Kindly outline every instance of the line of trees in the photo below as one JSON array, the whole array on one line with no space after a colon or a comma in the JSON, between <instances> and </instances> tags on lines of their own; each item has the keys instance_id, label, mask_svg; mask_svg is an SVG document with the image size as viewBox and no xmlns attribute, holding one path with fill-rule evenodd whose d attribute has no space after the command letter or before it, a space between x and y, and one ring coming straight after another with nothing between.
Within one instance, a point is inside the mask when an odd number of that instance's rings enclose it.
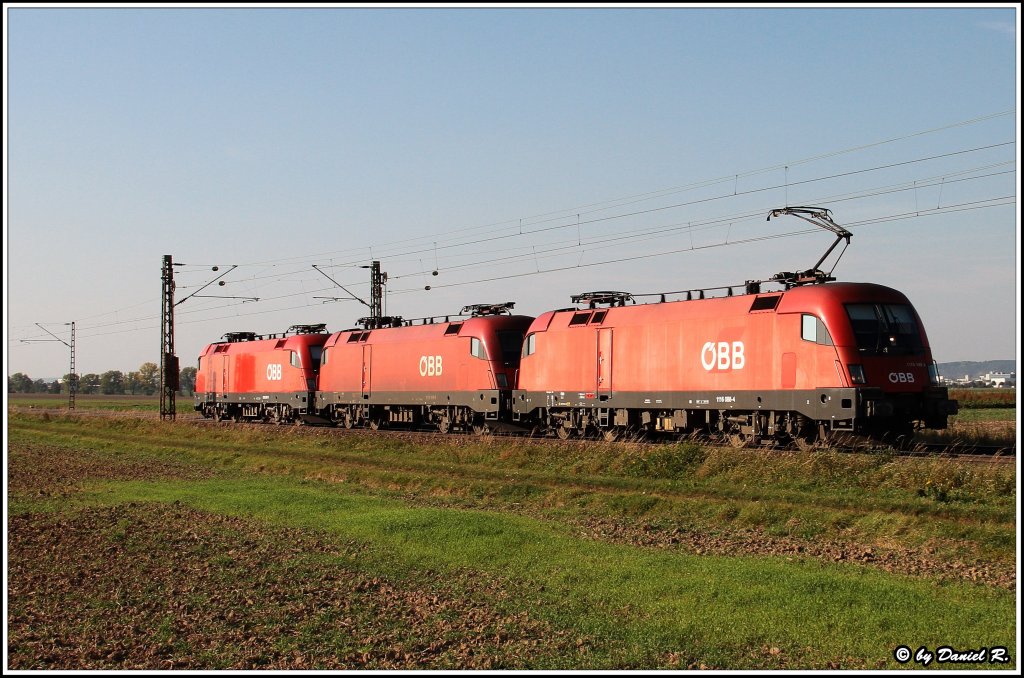
<instances>
[{"instance_id":1,"label":"line of trees","mask_svg":"<svg viewBox=\"0 0 1024 678\"><path fill-rule=\"evenodd\" d=\"M152 395L160 391L159 368L156 363L146 362L141 365L138 370L125 373L113 370L98 374L91 373L77 376L77 393L84 394L129 395ZM19 372L8 377L8 393L37 393L68 394L72 378L72 374L66 374L59 380L55 380L48 383L42 379L34 380L26 374ZM196 367L187 367L180 370L179 377L179 393L190 396L194 391L196 372Z\"/></svg>"}]
</instances>

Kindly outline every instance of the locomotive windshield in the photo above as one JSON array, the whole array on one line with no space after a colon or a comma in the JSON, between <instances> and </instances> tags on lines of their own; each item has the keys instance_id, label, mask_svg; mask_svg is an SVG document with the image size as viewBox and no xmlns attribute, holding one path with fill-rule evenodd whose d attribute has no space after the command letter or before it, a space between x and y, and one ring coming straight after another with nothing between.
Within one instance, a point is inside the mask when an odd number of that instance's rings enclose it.
<instances>
[{"instance_id":1,"label":"locomotive windshield","mask_svg":"<svg viewBox=\"0 0 1024 678\"><path fill-rule=\"evenodd\" d=\"M850 319L857 346L860 353L868 355L919 355L925 353L919 329L910 306L901 304L846 304L846 310Z\"/></svg>"},{"instance_id":2,"label":"locomotive windshield","mask_svg":"<svg viewBox=\"0 0 1024 678\"><path fill-rule=\"evenodd\" d=\"M309 347L312 366L313 371L317 371L320 365L323 352L323 346L312 345Z\"/></svg>"},{"instance_id":3,"label":"locomotive windshield","mask_svg":"<svg viewBox=\"0 0 1024 678\"><path fill-rule=\"evenodd\" d=\"M498 331L497 333L501 348L503 364L507 366L516 365L519 363L522 347L524 335L522 331L516 331L509 330L505 331Z\"/></svg>"}]
</instances>

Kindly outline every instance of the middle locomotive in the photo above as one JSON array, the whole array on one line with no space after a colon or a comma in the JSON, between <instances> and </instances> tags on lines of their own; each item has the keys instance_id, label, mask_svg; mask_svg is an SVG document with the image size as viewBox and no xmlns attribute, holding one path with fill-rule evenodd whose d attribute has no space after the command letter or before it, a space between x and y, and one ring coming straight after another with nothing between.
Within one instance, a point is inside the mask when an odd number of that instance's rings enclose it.
<instances>
[{"instance_id":1,"label":"middle locomotive","mask_svg":"<svg viewBox=\"0 0 1024 678\"><path fill-rule=\"evenodd\" d=\"M483 433L508 412L520 360L523 337L534 318L508 314L514 303L467 306L461 312L472 317L451 321L404 324L397 318L391 327L346 330L332 334L325 343L321 357L316 407L321 417L347 428L363 424L373 429L394 424L436 426L439 431L468 430Z\"/></svg>"}]
</instances>

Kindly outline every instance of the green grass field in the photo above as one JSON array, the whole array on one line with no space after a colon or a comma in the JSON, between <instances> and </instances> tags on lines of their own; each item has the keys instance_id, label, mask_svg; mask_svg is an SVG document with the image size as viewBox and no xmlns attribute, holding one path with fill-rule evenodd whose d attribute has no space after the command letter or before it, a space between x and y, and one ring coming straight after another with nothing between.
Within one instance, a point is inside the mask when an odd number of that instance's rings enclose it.
<instances>
[{"instance_id":1,"label":"green grass field","mask_svg":"<svg viewBox=\"0 0 1024 678\"><path fill-rule=\"evenodd\" d=\"M14 668L468 668L589 669L726 668L730 669L901 668L891 656L895 646L1007 646L1016 662L1016 475L1013 467L860 455L785 453L678 446L555 444L454 437L427 444L415 437L386 437L302 428L204 426L137 419L98 419L9 412L10 662ZM96 632L121 616L131 622L120 631Z\"/></svg>"},{"instance_id":2,"label":"green grass field","mask_svg":"<svg viewBox=\"0 0 1024 678\"><path fill-rule=\"evenodd\" d=\"M159 396L127 395L77 394L75 400L75 409L150 412L160 412ZM69 398L67 394L8 394L8 405L26 408L47 409L59 408L64 409L68 408ZM184 404L184 408L191 412L192 398L178 394L176 401Z\"/></svg>"}]
</instances>

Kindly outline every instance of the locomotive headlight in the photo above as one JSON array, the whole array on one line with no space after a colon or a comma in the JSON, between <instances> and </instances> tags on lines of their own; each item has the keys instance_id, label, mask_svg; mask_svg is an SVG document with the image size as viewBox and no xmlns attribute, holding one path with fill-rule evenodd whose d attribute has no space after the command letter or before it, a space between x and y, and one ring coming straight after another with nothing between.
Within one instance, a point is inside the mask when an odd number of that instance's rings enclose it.
<instances>
[{"instance_id":1,"label":"locomotive headlight","mask_svg":"<svg viewBox=\"0 0 1024 678\"><path fill-rule=\"evenodd\" d=\"M865 384L866 382L863 366L859 364L849 364L848 366L851 382L855 384Z\"/></svg>"}]
</instances>

